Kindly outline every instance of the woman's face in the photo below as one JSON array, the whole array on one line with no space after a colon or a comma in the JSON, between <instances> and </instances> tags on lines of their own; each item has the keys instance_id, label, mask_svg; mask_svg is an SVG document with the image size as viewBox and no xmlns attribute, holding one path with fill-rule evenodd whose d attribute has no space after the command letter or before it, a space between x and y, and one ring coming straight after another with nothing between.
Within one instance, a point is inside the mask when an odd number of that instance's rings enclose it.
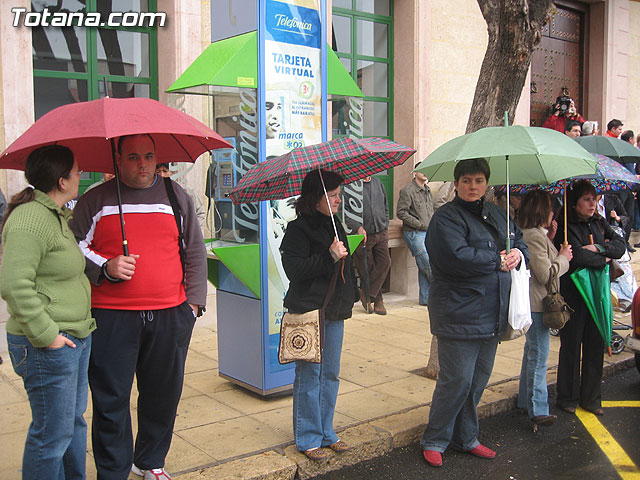
<instances>
[{"instance_id":1,"label":"woman's face","mask_svg":"<svg viewBox=\"0 0 640 480\"><path fill-rule=\"evenodd\" d=\"M65 179L68 185L68 188L66 192L69 197L69 201L77 197L78 193L80 177L83 173L78 167L78 163L76 159L74 159L74 163L67 179Z\"/></svg>"},{"instance_id":2,"label":"woman's face","mask_svg":"<svg viewBox=\"0 0 640 480\"><path fill-rule=\"evenodd\" d=\"M477 173L473 174L467 174L460 177L458 181L454 182L458 195L463 201L472 202L478 200L483 197L488 187L487 179L485 177L483 173Z\"/></svg>"},{"instance_id":3,"label":"woman's face","mask_svg":"<svg viewBox=\"0 0 640 480\"><path fill-rule=\"evenodd\" d=\"M341 189L339 186L338 188L331 190L327 192L329 200L329 204L331 205L331 211L329 211L329 206L326 197L323 195L317 203L316 208L319 212L327 216L330 216L337 213L341 200L340 193L341 195Z\"/></svg>"},{"instance_id":4,"label":"woman's face","mask_svg":"<svg viewBox=\"0 0 640 480\"><path fill-rule=\"evenodd\" d=\"M596 210L597 201L595 195L591 193L586 193L578 199L575 209L576 213L581 217L586 218L593 216Z\"/></svg>"}]
</instances>

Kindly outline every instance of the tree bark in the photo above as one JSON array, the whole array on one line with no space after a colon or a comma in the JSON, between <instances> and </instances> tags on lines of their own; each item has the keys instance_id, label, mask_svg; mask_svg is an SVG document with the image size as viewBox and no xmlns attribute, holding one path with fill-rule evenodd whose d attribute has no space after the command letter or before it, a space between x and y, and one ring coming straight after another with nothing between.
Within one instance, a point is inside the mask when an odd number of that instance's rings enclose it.
<instances>
[{"instance_id":1,"label":"tree bark","mask_svg":"<svg viewBox=\"0 0 640 480\"><path fill-rule=\"evenodd\" d=\"M468 121L466 133L470 133L484 127L504 125L504 112L508 111L509 119L513 119L521 94L530 64L533 51L540 42L542 29L549 19L551 0L477 0L488 29L488 45L480 72Z\"/></svg>"},{"instance_id":2,"label":"tree bark","mask_svg":"<svg viewBox=\"0 0 640 480\"><path fill-rule=\"evenodd\" d=\"M531 61L532 53L541 40L543 27L550 20L552 1L548 0L477 0L488 29L488 45L477 82L473 101L465 133L471 133L483 127L504 125L504 111L508 112L509 124L514 117ZM428 363L424 375L437 380L439 370L437 337L433 335Z\"/></svg>"}]
</instances>

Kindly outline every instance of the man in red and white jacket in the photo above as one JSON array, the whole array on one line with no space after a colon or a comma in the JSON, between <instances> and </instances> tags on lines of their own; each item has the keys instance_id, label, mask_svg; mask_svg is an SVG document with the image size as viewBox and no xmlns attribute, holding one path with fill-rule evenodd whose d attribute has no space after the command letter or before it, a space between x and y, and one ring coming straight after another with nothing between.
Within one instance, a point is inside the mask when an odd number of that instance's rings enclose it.
<instances>
[{"instance_id":1,"label":"man in red and white jacket","mask_svg":"<svg viewBox=\"0 0 640 480\"><path fill-rule=\"evenodd\" d=\"M98 327L93 335L89 375L93 404L92 441L98 479L126 480L130 470L146 479L170 479L163 467L170 446L176 413L182 390L186 356L196 316L205 305L207 288L206 251L192 201L178 184L172 183L179 208L184 236L184 268L180 257L178 227L163 179L155 174L156 160L155 144L151 135L136 135L119 138L117 161L120 173L122 203L129 255L122 255L122 239L115 180L104 183L83 195L76 205L71 227L86 258L86 273L92 284L92 311ZM137 380L138 398L138 431L134 450L129 401L134 374Z\"/></svg>"}]
</instances>

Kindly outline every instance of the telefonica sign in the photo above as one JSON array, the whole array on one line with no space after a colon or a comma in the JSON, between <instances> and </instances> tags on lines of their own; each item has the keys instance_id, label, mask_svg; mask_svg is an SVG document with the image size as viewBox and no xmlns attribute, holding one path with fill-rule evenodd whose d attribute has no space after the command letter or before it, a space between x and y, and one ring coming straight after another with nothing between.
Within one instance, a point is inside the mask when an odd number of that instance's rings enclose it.
<instances>
[{"instance_id":1,"label":"telefonica sign","mask_svg":"<svg viewBox=\"0 0 640 480\"><path fill-rule=\"evenodd\" d=\"M320 24L318 10L290 4L278 1L269 1L268 4L266 19L266 26L267 38L276 42L290 44L305 46L315 48L320 48Z\"/></svg>"},{"instance_id":2,"label":"telefonica sign","mask_svg":"<svg viewBox=\"0 0 640 480\"><path fill-rule=\"evenodd\" d=\"M298 30L296 31L305 30L311 33L312 27L312 23L306 22L301 19L296 19L284 14L278 14L274 17L276 18L276 23L275 27L280 28L284 27L290 30Z\"/></svg>"}]
</instances>

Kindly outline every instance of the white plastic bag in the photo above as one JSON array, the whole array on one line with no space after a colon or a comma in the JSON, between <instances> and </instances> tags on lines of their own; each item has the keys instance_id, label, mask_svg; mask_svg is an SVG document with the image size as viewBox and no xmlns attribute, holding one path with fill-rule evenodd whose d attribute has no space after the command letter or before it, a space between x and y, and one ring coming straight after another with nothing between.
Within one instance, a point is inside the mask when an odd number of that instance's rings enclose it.
<instances>
[{"instance_id":1,"label":"white plastic bag","mask_svg":"<svg viewBox=\"0 0 640 480\"><path fill-rule=\"evenodd\" d=\"M525 334L531 326L532 322L530 304L529 290L530 272L526 267L523 255L518 249L514 249L520 254L521 261L517 268L511 270L511 286L508 316L508 323L507 328L501 339L504 340L513 340Z\"/></svg>"}]
</instances>

